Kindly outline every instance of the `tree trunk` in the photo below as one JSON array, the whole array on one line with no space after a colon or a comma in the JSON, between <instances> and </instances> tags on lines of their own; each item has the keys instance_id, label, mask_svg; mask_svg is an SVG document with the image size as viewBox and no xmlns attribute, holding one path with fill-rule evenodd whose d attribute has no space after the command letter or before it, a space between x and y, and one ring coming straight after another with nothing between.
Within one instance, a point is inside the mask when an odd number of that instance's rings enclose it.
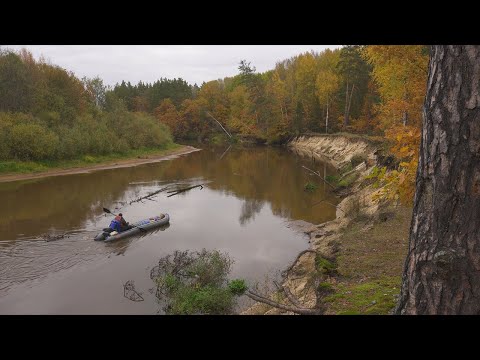
<instances>
[{"instance_id":1,"label":"tree trunk","mask_svg":"<svg viewBox=\"0 0 480 360\"><path fill-rule=\"evenodd\" d=\"M397 314L480 314L480 141L480 46L432 46L427 91L424 107L424 116L413 215L410 233L409 251L405 264L400 301L396 310Z\"/></svg>"},{"instance_id":2,"label":"tree trunk","mask_svg":"<svg viewBox=\"0 0 480 360\"><path fill-rule=\"evenodd\" d=\"M349 118L350 108L351 110L351 104L354 88L354 84L352 84L351 92L350 94L348 106L348 110L347 112Z\"/></svg>"},{"instance_id":3,"label":"tree trunk","mask_svg":"<svg viewBox=\"0 0 480 360\"><path fill-rule=\"evenodd\" d=\"M348 126L349 121L348 112L348 83L347 81L346 93L345 106L344 123L344 127Z\"/></svg>"},{"instance_id":4,"label":"tree trunk","mask_svg":"<svg viewBox=\"0 0 480 360\"><path fill-rule=\"evenodd\" d=\"M407 124L408 118L408 114L406 110L403 111L402 122L403 126L406 126Z\"/></svg>"},{"instance_id":5,"label":"tree trunk","mask_svg":"<svg viewBox=\"0 0 480 360\"><path fill-rule=\"evenodd\" d=\"M407 124L408 118L408 114L407 110L405 110L403 111L402 122L403 126L406 126ZM405 85L404 92L404 101L407 102L407 92L406 87Z\"/></svg>"},{"instance_id":6,"label":"tree trunk","mask_svg":"<svg viewBox=\"0 0 480 360\"><path fill-rule=\"evenodd\" d=\"M326 134L328 134L328 126L329 110L329 106L328 95L327 98L327 102L326 117Z\"/></svg>"}]
</instances>

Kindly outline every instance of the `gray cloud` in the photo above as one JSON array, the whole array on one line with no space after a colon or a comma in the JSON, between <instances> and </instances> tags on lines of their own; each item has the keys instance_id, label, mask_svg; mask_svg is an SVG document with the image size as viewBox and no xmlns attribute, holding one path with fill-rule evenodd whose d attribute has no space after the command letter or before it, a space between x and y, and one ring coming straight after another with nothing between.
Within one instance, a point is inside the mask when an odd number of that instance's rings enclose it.
<instances>
[{"instance_id":1,"label":"gray cloud","mask_svg":"<svg viewBox=\"0 0 480 360\"><path fill-rule=\"evenodd\" d=\"M136 84L138 81L151 82L163 77L170 78L182 78L192 84L196 83L199 85L203 82L238 74L238 63L243 59L249 61L261 72L272 69L277 62L310 50L321 51L327 48L336 48L340 45L30 45L8 45L4 47L18 50L24 47L31 51L37 59L41 54L52 63L74 72L80 78L84 76L91 77L100 76L107 84L112 85L123 80Z\"/></svg>"}]
</instances>

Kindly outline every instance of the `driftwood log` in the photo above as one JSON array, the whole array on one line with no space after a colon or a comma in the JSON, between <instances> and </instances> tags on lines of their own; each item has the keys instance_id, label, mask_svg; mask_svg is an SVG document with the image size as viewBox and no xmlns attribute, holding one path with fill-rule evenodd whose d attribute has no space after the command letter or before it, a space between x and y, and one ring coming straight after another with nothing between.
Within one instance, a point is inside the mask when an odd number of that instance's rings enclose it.
<instances>
[{"instance_id":1,"label":"driftwood log","mask_svg":"<svg viewBox=\"0 0 480 360\"><path fill-rule=\"evenodd\" d=\"M201 185L197 185L186 188L180 189L169 191L166 193L172 193L166 197L170 197L178 194L181 193L185 192L194 188L200 187L200 189L203 189L203 184L199 184Z\"/></svg>"},{"instance_id":2,"label":"driftwood log","mask_svg":"<svg viewBox=\"0 0 480 360\"><path fill-rule=\"evenodd\" d=\"M147 195L136 199L129 202L129 205L136 202L140 202L145 199L154 201L153 200L149 198L168 189L171 186L167 186L157 191L150 193Z\"/></svg>"},{"instance_id":3,"label":"driftwood log","mask_svg":"<svg viewBox=\"0 0 480 360\"><path fill-rule=\"evenodd\" d=\"M336 187L331 184L327 181L317 172L302 165L303 168L307 170L321 178L324 182L334 189L336 189Z\"/></svg>"}]
</instances>

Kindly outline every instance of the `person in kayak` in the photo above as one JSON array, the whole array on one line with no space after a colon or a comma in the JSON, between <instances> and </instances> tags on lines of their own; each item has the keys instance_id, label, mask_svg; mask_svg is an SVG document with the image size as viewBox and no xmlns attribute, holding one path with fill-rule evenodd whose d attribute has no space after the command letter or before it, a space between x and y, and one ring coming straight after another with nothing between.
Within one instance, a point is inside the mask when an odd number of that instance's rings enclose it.
<instances>
[{"instance_id":1,"label":"person in kayak","mask_svg":"<svg viewBox=\"0 0 480 360\"><path fill-rule=\"evenodd\" d=\"M130 229L129 223L123 218L123 214L121 213L119 213L112 221L109 226L110 229L112 229L112 231L116 231L119 233L126 230Z\"/></svg>"}]
</instances>

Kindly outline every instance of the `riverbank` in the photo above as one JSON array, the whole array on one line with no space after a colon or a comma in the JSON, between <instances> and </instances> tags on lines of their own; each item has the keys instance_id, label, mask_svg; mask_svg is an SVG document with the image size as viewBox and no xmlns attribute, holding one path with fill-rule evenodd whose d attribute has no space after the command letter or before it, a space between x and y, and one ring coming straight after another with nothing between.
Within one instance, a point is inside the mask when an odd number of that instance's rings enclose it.
<instances>
[{"instance_id":1,"label":"riverbank","mask_svg":"<svg viewBox=\"0 0 480 360\"><path fill-rule=\"evenodd\" d=\"M373 168L384 158L380 154L383 147L383 143L358 136L325 135L299 137L288 145L294 151L329 162L339 169L341 175L336 180L337 192L344 198L337 206L336 216L334 220L317 225L300 222L296 228L310 236L310 248L299 254L294 262L283 274L283 286L298 299L301 306L307 308L317 308L322 314L388 314L393 311L400 291L402 269L408 247L408 238L412 209L389 202L374 200L381 189L375 188L367 176ZM241 314L292 314L264 304L256 303ZM270 298L291 305L282 293L277 293Z\"/></svg>"},{"instance_id":2,"label":"riverbank","mask_svg":"<svg viewBox=\"0 0 480 360\"><path fill-rule=\"evenodd\" d=\"M149 149L132 151L126 154L119 154L103 156L84 156L83 158L69 161L45 162L0 162L0 182L6 182L56 176L85 173L102 170L136 166L144 164L157 162L170 159L176 156L187 154L196 151L201 150L191 146L174 144L176 145L168 149Z\"/></svg>"}]
</instances>

